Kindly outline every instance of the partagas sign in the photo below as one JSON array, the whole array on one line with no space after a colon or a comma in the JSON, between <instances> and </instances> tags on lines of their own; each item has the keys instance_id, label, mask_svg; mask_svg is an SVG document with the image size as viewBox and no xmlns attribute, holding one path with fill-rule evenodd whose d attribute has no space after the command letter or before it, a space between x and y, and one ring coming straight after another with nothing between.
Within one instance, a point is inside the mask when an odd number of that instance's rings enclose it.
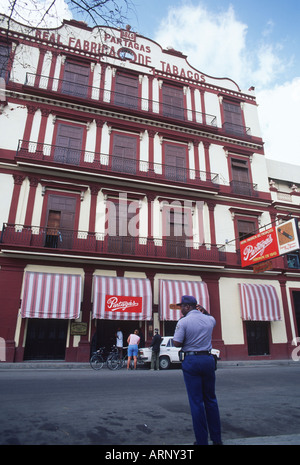
<instances>
[{"instance_id":1,"label":"partagas sign","mask_svg":"<svg viewBox=\"0 0 300 465\"><path fill-rule=\"evenodd\" d=\"M243 267L250 266L260 262L268 260L299 249L299 231L296 219L292 219L275 227L270 228L257 234L245 239L240 242L241 262Z\"/></svg>"}]
</instances>

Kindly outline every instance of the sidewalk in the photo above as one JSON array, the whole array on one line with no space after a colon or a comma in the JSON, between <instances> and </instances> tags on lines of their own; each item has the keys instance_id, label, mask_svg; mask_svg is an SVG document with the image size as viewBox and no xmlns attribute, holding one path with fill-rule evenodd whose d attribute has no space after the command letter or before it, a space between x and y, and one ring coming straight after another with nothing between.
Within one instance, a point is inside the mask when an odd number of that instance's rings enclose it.
<instances>
[{"instance_id":1,"label":"sidewalk","mask_svg":"<svg viewBox=\"0 0 300 465\"><path fill-rule=\"evenodd\" d=\"M80 362L49 361L48 361L27 361L29 362L12 363L0 362L0 370L13 369L91 369L89 362L80 363ZM222 360L218 362L218 369L231 368L247 367L274 366L278 366L297 365L297 363L291 359L287 359L283 360L259 360L243 361L222 361ZM300 363L298 365L300 368Z\"/></svg>"}]
</instances>

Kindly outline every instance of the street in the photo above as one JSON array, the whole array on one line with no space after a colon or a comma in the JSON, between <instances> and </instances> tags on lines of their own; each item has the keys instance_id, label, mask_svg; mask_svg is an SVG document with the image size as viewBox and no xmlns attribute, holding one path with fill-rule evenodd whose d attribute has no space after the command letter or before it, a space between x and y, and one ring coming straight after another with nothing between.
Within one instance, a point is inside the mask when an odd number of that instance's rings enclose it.
<instances>
[{"instance_id":1,"label":"street","mask_svg":"<svg viewBox=\"0 0 300 465\"><path fill-rule=\"evenodd\" d=\"M177 369L156 372L144 369L111 371L105 368L97 372L87 368L79 369L4 369L0 368L0 392L1 400L0 423L0 443L15 445L89 444L110 445L193 445L194 438L189 406L181 370ZM292 364L231 367L222 367L217 370L217 395L219 403L224 441L231 439L295 434L300 432L300 401L299 397L300 364L296 362Z\"/></svg>"}]
</instances>

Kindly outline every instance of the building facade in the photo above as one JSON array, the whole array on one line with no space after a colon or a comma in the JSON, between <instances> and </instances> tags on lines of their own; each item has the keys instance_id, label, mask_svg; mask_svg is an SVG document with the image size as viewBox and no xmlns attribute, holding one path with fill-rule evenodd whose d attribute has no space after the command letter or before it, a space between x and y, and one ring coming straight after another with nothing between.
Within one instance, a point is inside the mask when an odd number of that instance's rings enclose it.
<instances>
[{"instance_id":1,"label":"building facade","mask_svg":"<svg viewBox=\"0 0 300 465\"><path fill-rule=\"evenodd\" d=\"M238 240L290 215L299 219L300 198L294 187L283 201L269 178L259 124L254 88L242 92L233 80L208 76L192 67L183 53L160 45L127 29L90 28L81 22L65 21L56 30L32 29L1 16L0 21L0 70L5 89L1 97L0 133L0 188L3 200L0 209L1 238L0 271L0 338L5 344L5 361L43 360L88 361L92 348L114 344L116 328L121 327L125 338L135 327L141 331L147 345L156 326L163 335L172 335L180 313L177 303L183 294L193 294L217 320L213 342L224 360L263 358L290 358L291 342L299 333L300 273L285 256L272 261L272 269L258 273L241 267ZM243 296L252 295L247 309ZM253 311L259 306L259 317Z\"/></svg>"}]
</instances>

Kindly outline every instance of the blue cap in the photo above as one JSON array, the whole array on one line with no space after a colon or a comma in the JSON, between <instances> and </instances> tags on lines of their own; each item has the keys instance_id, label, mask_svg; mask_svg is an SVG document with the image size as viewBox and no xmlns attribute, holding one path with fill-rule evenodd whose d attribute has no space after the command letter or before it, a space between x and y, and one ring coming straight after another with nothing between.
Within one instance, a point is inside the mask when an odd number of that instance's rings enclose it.
<instances>
[{"instance_id":1,"label":"blue cap","mask_svg":"<svg viewBox=\"0 0 300 465\"><path fill-rule=\"evenodd\" d=\"M182 295L181 302L179 303L176 304L178 305L185 305L196 306L197 304L197 300L192 296L184 295L183 297Z\"/></svg>"}]
</instances>

